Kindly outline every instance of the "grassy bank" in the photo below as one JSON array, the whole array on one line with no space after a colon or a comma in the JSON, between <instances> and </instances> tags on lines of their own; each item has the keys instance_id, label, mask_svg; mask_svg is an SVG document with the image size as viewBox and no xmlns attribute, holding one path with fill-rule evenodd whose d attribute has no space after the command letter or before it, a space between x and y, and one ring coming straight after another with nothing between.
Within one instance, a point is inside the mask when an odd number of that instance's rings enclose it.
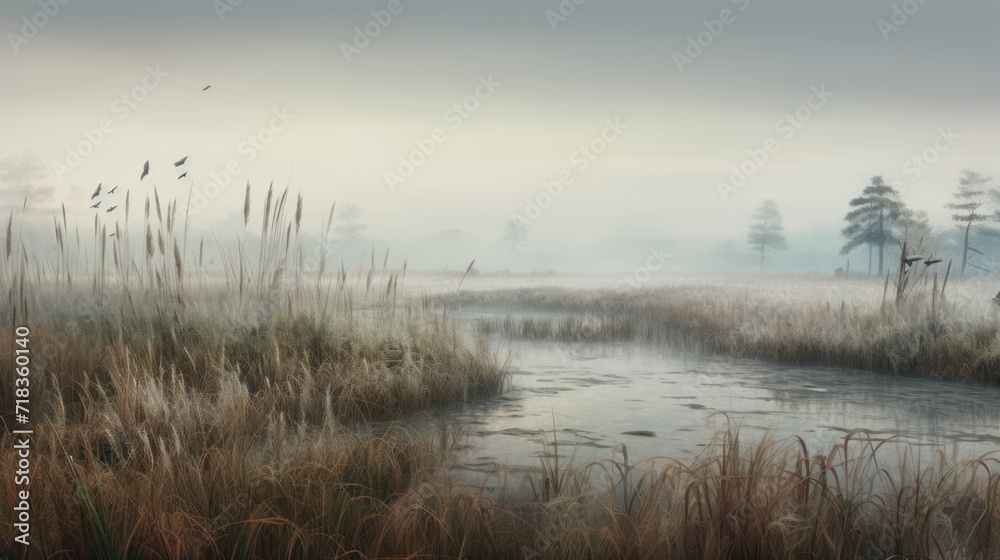
<instances>
[{"instance_id":1,"label":"grassy bank","mask_svg":"<svg viewBox=\"0 0 1000 560\"><path fill-rule=\"evenodd\" d=\"M64 213L53 221L55 252L29 251L14 216L8 220L0 265L0 385L26 392L0 391L0 417L4 425L0 469L12 474L19 469L16 428L34 428L30 476L32 548L14 545L15 527L4 522L1 558L247 558L342 554L366 544L378 513L442 460L441 443L386 422L405 418L408 414L503 392L509 380L504 363L483 348L465 348L445 322L428 309L401 304L398 292L406 271L372 265L358 272L328 267L325 254L309 261L301 247L302 200L285 212L286 195L269 190L251 227L251 194L248 186L241 229L222 255L223 268L212 271L204 267L205 240L188 239L184 210L173 201L162 205L154 189L141 206L124 203L125 224L106 224L95 218L92 231L81 235ZM0 506L9 520L25 486L9 475L0 490ZM17 402L30 391L29 424L15 416ZM332 207L319 234L325 247L333 213ZM16 373L26 355L28 375ZM141 230L131 236L125 223Z\"/></svg>"},{"instance_id":2,"label":"grassy bank","mask_svg":"<svg viewBox=\"0 0 1000 560\"><path fill-rule=\"evenodd\" d=\"M1000 309L989 301L996 286L954 282L946 299L935 298L931 293L912 294L905 302L883 301L884 285L874 283L810 282L789 287L778 284L681 285L630 291L599 291L550 289L468 292L446 297L452 305L495 310L511 315L480 320L479 332L532 339L604 341L640 341L668 344L676 347L797 365L837 366L883 372L908 372L953 379L1000 382ZM553 317L537 317L538 311L552 313Z\"/></svg>"},{"instance_id":3,"label":"grassy bank","mask_svg":"<svg viewBox=\"0 0 1000 560\"><path fill-rule=\"evenodd\" d=\"M482 348L465 348L447 322L425 305L399 304L404 272L371 266L364 271L327 270L323 257L314 266L303 258L299 236L302 203L285 219L285 195L266 194L260 230L250 234L251 203L248 190L242 231L221 273L210 274L202 266L203 242L189 242L173 202L162 210L155 192L137 219L142 233L130 240L127 230L96 222L90 244L58 217L54 225L57 252L32 260L9 221L0 276L0 385L16 388L18 338L30 351L30 456L31 548L12 544L18 532L11 521L1 525L0 558L132 559L243 558L884 558L895 554L943 558L993 558L1000 545L1000 481L993 456L962 462L940 455L921 461L910 451L853 436L819 456L799 440L741 442L736 430L723 432L695 459L633 461L623 445L607 461L575 466L555 444L540 451L539 471L521 478L497 464L489 486L469 487L450 477L446 468L456 441L453 434L417 432L404 423L408 414L502 393L509 381L504 362ZM0 391L0 472L13 473L20 469L15 393ZM8 521L25 487L6 475L0 487L0 509ZM637 299L626 304L655 315L656 302ZM562 300L564 291L519 295Z\"/></svg>"}]
</instances>

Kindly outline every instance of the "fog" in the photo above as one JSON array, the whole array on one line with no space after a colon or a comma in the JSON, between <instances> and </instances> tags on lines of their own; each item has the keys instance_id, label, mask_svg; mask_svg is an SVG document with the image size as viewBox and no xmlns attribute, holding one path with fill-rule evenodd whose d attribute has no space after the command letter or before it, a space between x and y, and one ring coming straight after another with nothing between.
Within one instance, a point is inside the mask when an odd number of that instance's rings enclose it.
<instances>
[{"instance_id":1,"label":"fog","mask_svg":"<svg viewBox=\"0 0 1000 560\"><path fill-rule=\"evenodd\" d=\"M848 203L879 174L898 189L908 208L926 211L942 253L953 251L951 212L946 207L964 168L995 176L997 169L998 4L967 0L803 2L790 0L489 2L408 1L266 3L256 0L152 2L45 0L8 2L1 6L4 135L0 135L0 159L35 154L41 174L29 177L6 169L0 179L4 207L20 209L29 194L24 228L39 231L38 244L52 243L51 220L64 204L70 221L90 228L95 215L110 228L125 218L110 198L93 210L90 196L98 184L132 194L134 228L139 229L141 204L154 187L164 200L176 199L195 236L224 238L242 226L244 188L251 183L255 224L269 183L304 198L304 230L317 238L332 203L358 210L326 251L351 263L373 248L415 268L462 270L475 258L479 270L629 273L654 258L657 272L683 274L759 270L747 233L755 207L773 199L782 213L788 248L766 259L768 271L831 273L849 259L839 254ZM515 240L503 235L512 218L524 227ZM851 254L852 266L868 266L867 249ZM151 173L139 181L146 159Z\"/></svg>"}]
</instances>

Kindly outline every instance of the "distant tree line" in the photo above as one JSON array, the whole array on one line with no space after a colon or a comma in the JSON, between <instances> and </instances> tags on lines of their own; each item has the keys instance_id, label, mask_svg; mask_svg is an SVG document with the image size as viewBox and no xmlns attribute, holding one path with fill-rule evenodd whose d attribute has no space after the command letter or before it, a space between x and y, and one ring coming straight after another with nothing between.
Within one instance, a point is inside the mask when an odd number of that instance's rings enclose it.
<instances>
[{"instance_id":1,"label":"distant tree line","mask_svg":"<svg viewBox=\"0 0 1000 560\"><path fill-rule=\"evenodd\" d=\"M859 250L867 250L869 276L875 269L880 277L885 273L888 253L897 254L904 244L912 252L929 251L934 254L951 254L961 275L973 269L990 273L991 255L995 256L1000 248L1000 189L993 184L993 178L971 170L963 170L952 195L953 200L944 206L952 212L952 228L937 232L932 228L926 211L911 209L904 203L898 190L885 182L883 176L875 176L859 195L848 202L849 210L843 219L848 223L840 232L846 240L839 253L848 256ZM764 201L753 213L746 241L758 255L760 269L764 270L765 258L768 253L787 249L782 217L776 203L770 199Z\"/></svg>"}]
</instances>

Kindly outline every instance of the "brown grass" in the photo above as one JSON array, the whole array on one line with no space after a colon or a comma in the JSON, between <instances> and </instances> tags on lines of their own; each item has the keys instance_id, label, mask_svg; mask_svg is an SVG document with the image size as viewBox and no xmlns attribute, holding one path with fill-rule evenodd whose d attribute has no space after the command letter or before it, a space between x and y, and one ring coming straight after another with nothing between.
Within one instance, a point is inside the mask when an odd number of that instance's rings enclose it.
<instances>
[{"instance_id":1,"label":"brown grass","mask_svg":"<svg viewBox=\"0 0 1000 560\"><path fill-rule=\"evenodd\" d=\"M785 364L835 366L889 373L914 373L959 380L1000 382L1000 324L997 307L984 295L996 286L952 283L951 294L945 299L932 281L925 292L910 291L901 303L883 303L881 283L832 285L813 282L793 287L770 285L681 285L626 291L569 290L548 288L481 292L467 291L445 297L454 306L504 311L507 315L479 320L479 333L537 339L603 341L641 341L666 344L681 348L750 358Z\"/></svg>"}]
</instances>

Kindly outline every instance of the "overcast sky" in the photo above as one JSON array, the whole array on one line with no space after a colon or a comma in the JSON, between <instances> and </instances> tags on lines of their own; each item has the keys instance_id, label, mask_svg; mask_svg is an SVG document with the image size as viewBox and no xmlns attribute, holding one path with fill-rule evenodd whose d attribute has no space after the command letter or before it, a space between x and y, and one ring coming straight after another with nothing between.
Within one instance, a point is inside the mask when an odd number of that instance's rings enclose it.
<instances>
[{"instance_id":1,"label":"overcast sky","mask_svg":"<svg viewBox=\"0 0 1000 560\"><path fill-rule=\"evenodd\" d=\"M0 8L3 33L0 156L31 149L42 158L68 207L83 210L98 182L128 189L205 193L226 174L231 182L204 206L206 222L239 213L246 180L263 189L271 180L304 193L308 212L318 217L333 200L360 204L371 234L389 240L456 227L483 238L497 238L511 214L526 214L526 200L550 201L542 184L564 178L564 186L529 226L531 233L588 239L626 230L676 236L681 232L742 239L751 209L772 197L784 212L788 233L839 227L849 199L879 173L904 188L904 199L943 225L950 193L963 167L998 176L998 68L1000 4L992 1L779 0L649 1L510 0L491 2L416 0L354 2L219 0L136 1L62 0L55 15L44 14L45 1L5 1ZM750 155L771 148L766 161L739 187L719 189ZM923 153L935 160L920 177L904 164ZM102 122L110 132L92 143L84 130L99 129ZM190 156L181 181L172 161ZM151 176L139 184L142 162L151 160ZM414 169L401 168L400 158L409 157ZM432 155L412 154L421 143ZM36 31L21 18L43 23ZM797 122L781 121L798 110ZM602 154L580 152L588 144Z\"/></svg>"}]
</instances>

